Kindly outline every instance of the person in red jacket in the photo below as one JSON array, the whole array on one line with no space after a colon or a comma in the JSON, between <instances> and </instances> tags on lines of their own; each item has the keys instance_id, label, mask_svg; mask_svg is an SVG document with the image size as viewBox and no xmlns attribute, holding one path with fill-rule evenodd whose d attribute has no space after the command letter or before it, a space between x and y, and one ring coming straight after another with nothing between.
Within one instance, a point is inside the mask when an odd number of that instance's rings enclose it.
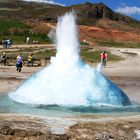
<instances>
[{"instance_id":1,"label":"person in red jacket","mask_svg":"<svg viewBox=\"0 0 140 140\"><path fill-rule=\"evenodd\" d=\"M104 66L105 68L107 61L107 54L104 50L101 54L101 62L102 66Z\"/></svg>"}]
</instances>

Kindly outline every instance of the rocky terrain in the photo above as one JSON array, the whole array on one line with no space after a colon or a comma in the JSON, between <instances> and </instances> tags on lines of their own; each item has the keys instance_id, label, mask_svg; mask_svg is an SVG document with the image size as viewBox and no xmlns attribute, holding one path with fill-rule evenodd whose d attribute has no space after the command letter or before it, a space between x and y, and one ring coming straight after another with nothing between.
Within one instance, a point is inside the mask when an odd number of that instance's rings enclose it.
<instances>
[{"instance_id":1,"label":"rocky terrain","mask_svg":"<svg viewBox=\"0 0 140 140\"><path fill-rule=\"evenodd\" d=\"M139 140L140 138L140 122L139 115L135 116L125 117L103 117L99 118L93 115L91 116L85 116L74 118L75 117L69 118L63 118L63 121L67 124L68 122L72 122L66 127L65 126L65 130L60 132L54 131L52 130L54 124L49 125L50 121L55 122L55 126L57 123L57 129L64 129L61 124L58 123L58 119L60 122L62 118L53 118L42 117L28 116L12 114L7 115L5 114L1 114L0 117L0 140L53 140L121 140Z\"/></svg>"}]
</instances>

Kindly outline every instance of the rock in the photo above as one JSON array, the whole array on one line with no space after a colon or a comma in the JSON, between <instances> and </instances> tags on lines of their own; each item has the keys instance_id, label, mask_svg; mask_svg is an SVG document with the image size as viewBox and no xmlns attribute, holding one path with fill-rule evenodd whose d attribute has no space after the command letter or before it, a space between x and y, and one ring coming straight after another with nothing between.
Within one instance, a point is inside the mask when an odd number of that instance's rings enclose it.
<instances>
[{"instance_id":1,"label":"rock","mask_svg":"<svg viewBox=\"0 0 140 140\"><path fill-rule=\"evenodd\" d=\"M104 133L99 133L95 134L94 138L97 140L114 140L114 138L113 134L110 134L106 132L102 132Z\"/></svg>"},{"instance_id":2,"label":"rock","mask_svg":"<svg viewBox=\"0 0 140 140\"><path fill-rule=\"evenodd\" d=\"M4 135L8 135L8 133L10 129L8 126L3 126L0 131L1 134Z\"/></svg>"},{"instance_id":3,"label":"rock","mask_svg":"<svg viewBox=\"0 0 140 140\"><path fill-rule=\"evenodd\" d=\"M128 129L132 126L125 125L123 127L124 129Z\"/></svg>"},{"instance_id":4,"label":"rock","mask_svg":"<svg viewBox=\"0 0 140 140\"><path fill-rule=\"evenodd\" d=\"M95 140L100 140L102 138L102 134L101 134L98 133L94 135Z\"/></svg>"},{"instance_id":5,"label":"rock","mask_svg":"<svg viewBox=\"0 0 140 140\"><path fill-rule=\"evenodd\" d=\"M140 130L135 130L134 132L133 139L131 140L140 140Z\"/></svg>"},{"instance_id":6,"label":"rock","mask_svg":"<svg viewBox=\"0 0 140 140\"><path fill-rule=\"evenodd\" d=\"M29 131L17 129L11 129L11 128L7 126L3 126L0 130L0 134L5 135L13 136L22 137L27 137L34 136L32 137L42 136L43 134L43 133L35 131Z\"/></svg>"},{"instance_id":7,"label":"rock","mask_svg":"<svg viewBox=\"0 0 140 140\"><path fill-rule=\"evenodd\" d=\"M119 133L119 138L123 140L127 139L127 135L126 132L120 129L119 130L118 135Z\"/></svg>"}]
</instances>

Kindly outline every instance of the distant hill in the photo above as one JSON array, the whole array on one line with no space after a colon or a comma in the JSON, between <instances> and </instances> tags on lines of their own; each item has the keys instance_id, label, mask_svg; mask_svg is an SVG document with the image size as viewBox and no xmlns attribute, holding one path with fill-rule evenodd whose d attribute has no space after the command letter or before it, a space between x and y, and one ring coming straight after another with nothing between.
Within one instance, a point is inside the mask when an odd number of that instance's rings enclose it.
<instances>
[{"instance_id":1,"label":"distant hill","mask_svg":"<svg viewBox=\"0 0 140 140\"><path fill-rule=\"evenodd\" d=\"M75 5L69 7L65 7L57 5L54 5L43 3L28 2L20 0L0 0L0 17L3 18L21 19L35 19L42 20L48 22L54 22L56 21L58 16L63 14L68 11L73 10L77 13L78 19L78 23L84 25L97 25L97 22L102 19L103 20L109 20L117 22L120 22L120 24L126 24L133 27L140 27L140 21L138 21L127 16L122 15L118 13L114 12L108 7L104 4L103 3L93 4L88 2L83 4Z\"/></svg>"},{"instance_id":2,"label":"distant hill","mask_svg":"<svg viewBox=\"0 0 140 140\"><path fill-rule=\"evenodd\" d=\"M69 8L72 8L76 10L78 16L78 20L79 24L85 25L89 25L91 26L93 25L104 28L113 29L127 30L131 28L139 28L140 26L140 21L138 21L134 19L124 15L117 13L113 11L108 7L105 4L101 3L96 4L88 3L87 1L87 3L79 5L76 5ZM108 28L107 26L106 24L108 24ZM126 26L125 28L123 27Z\"/></svg>"},{"instance_id":3,"label":"distant hill","mask_svg":"<svg viewBox=\"0 0 140 140\"><path fill-rule=\"evenodd\" d=\"M138 21L132 18L115 12L108 7L103 3L99 3L95 4L87 2L83 4L73 5L68 7L64 7L59 5L54 5L43 3L27 2L20 0L0 0L0 22L3 20L12 20L21 21L25 23L23 24L27 24L29 32L31 31L34 32L48 32L50 27L47 26L47 23L54 25L57 21L57 17L69 11L74 10L77 15L77 21L79 25L84 25L84 26L101 28L105 30L113 30L124 31L126 37L127 32L131 32L133 34L137 34L139 39L140 31L140 21ZM113 37L109 39L112 41ZM100 34L97 38L99 39ZM83 31L82 34L84 33Z\"/></svg>"}]
</instances>

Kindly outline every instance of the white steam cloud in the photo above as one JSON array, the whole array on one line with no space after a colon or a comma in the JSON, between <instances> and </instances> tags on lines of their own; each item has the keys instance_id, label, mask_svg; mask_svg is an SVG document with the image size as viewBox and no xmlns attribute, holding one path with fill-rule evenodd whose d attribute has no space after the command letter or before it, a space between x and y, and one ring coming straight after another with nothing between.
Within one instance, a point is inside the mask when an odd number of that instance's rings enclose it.
<instances>
[{"instance_id":1,"label":"white steam cloud","mask_svg":"<svg viewBox=\"0 0 140 140\"><path fill-rule=\"evenodd\" d=\"M54 0L24 0L22 1L33 2L42 3L46 3L56 5L64 6L65 5L52 1Z\"/></svg>"},{"instance_id":2,"label":"white steam cloud","mask_svg":"<svg viewBox=\"0 0 140 140\"><path fill-rule=\"evenodd\" d=\"M124 7L120 7L115 10L116 12L127 15L137 14L140 15L140 7L132 6L133 7L126 6Z\"/></svg>"}]
</instances>

